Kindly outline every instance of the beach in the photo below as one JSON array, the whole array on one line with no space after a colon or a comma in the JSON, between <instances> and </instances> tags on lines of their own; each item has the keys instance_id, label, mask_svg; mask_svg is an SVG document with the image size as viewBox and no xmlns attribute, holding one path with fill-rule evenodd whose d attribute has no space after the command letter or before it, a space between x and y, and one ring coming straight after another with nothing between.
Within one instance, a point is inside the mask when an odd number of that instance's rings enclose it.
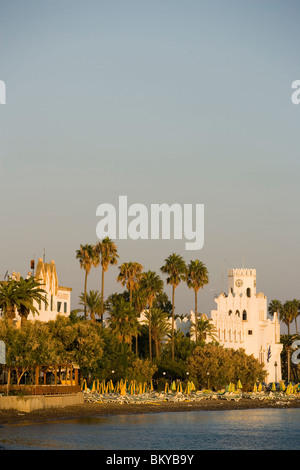
<instances>
[{"instance_id":1,"label":"beach","mask_svg":"<svg viewBox=\"0 0 300 470\"><path fill-rule=\"evenodd\" d=\"M168 412L181 412L217 410L239 410L263 408L300 408L300 397L293 400L264 400L243 398L238 401L216 399L218 400L205 400L197 402L162 402L158 404L130 403L125 404L115 403L88 403L60 408L55 408L38 410L27 413L14 410L0 410L0 425L20 425L32 422L42 422L89 417L153 413Z\"/></svg>"}]
</instances>

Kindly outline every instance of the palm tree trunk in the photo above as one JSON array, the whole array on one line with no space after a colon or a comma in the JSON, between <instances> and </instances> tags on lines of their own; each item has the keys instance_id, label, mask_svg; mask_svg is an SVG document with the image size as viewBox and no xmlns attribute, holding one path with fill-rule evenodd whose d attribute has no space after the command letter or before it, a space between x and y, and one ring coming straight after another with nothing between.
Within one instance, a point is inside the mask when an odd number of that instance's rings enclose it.
<instances>
[{"instance_id":1,"label":"palm tree trunk","mask_svg":"<svg viewBox=\"0 0 300 470\"><path fill-rule=\"evenodd\" d=\"M104 306L104 269L102 266L102 279L101 296L101 324L103 328L103 322Z\"/></svg>"},{"instance_id":2,"label":"palm tree trunk","mask_svg":"<svg viewBox=\"0 0 300 470\"><path fill-rule=\"evenodd\" d=\"M175 292L175 288L173 284L172 293L172 359L174 362L174 306Z\"/></svg>"},{"instance_id":3,"label":"palm tree trunk","mask_svg":"<svg viewBox=\"0 0 300 470\"><path fill-rule=\"evenodd\" d=\"M87 278L88 274L86 269L85 271L85 278L84 295L84 315L86 320L87 318L87 310L86 303L87 287Z\"/></svg>"},{"instance_id":4,"label":"palm tree trunk","mask_svg":"<svg viewBox=\"0 0 300 470\"><path fill-rule=\"evenodd\" d=\"M290 346L288 346L287 353L287 365L288 367L287 366L288 372L288 383L290 380Z\"/></svg>"},{"instance_id":5,"label":"palm tree trunk","mask_svg":"<svg viewBox=\"0 0 300 470\"><path fill-rule=\"evenodd\" d=\"M152 340L151 335L152 337L151 324L151 305L149 305L149 353L150 361L152 361Z\"/></svg>"},{"instance_id":6,"label":"palm tree trunk","mask_svg":"<svg viewBox=\"0 0 300 470\"><path fill-rule=\"evenodd\" d=\"M156 359L159 359L159 344L158 339L156 334L155 341L156 355Z\"/></svg>"},{"instance_id":7,"label":"palm tree trunk","mask_svg":"<svg viewBox=\"0 0 300 470\"><path fill-rule=\"evenodd\" d=\"M196 333L195 340L197 343L198 335L198 320L197 303L197 292L195 289L195 329Z\"/></svg>"}]
</instances>

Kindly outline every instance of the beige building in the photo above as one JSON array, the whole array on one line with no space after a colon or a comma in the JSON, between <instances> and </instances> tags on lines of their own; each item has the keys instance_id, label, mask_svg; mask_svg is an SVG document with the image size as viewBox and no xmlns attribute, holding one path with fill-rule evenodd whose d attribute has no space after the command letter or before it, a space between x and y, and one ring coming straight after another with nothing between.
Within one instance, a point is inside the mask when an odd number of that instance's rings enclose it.
<instances>
[{"instance_id":1,"label":"beige building","mask_svg":"<svg viewBox=\"0 0 300 470\"><path fill-rule=\"evenodd\" d=\"M53 260L49 263L45 263L41 257L38 261L34 275L35 279L41 281L41 286L46 292L45 299L47 300L47 304L43 302L38 303L34 300L34 305L39 313L39 315L30 313L28 317L29 320L37 320L46 322L50 320L54 320L58 314L69 316L71 309L71 294L72 288L60 286L58 282L58 278L55 263ZM18 280L20 277L20 273L13 272L10 278ZM17 312L16 315L16 320L18 323L21 319ZM32 273L28 271L28 277L32 275Z\"/></svg>"},{"instance_id":2,"label":"beige building","mask_svg":"<svg viewBox=\"0 0 300 470\"><path fill-rule=\"evenodd\" d=\"M235 349L243 348L248 355L252 355L263 363L267 372L266 382L279 382L281 379L281 359L280 355L283 346L280 343L280 324L276 313L271 321L267 316L267 297L261 292L256 293L256 269L230 269L228 272L228 294L222 293L215 298L217 305L217 309L211 311L211 320L217 331L219 342L226 347Z\"/></svg>"}]
</instances>

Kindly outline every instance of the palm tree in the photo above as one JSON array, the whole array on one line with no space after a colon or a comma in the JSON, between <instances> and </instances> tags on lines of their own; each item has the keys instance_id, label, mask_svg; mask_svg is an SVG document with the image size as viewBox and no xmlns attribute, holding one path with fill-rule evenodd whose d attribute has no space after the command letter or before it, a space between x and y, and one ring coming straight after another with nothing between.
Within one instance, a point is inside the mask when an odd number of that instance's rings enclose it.
<instances>
[{"instance_id":1,"label":"palm tree","mask_svg":"<svg viewBox=\"0 0 300 470\"><path fill-rule=\"evenodd\" d=\"M15 317L16 305L18 301L17 282L18 281L12 280L8 281L0 283L0 307L2 308L5 318L11 323Z\"/></svg>"},{"instance_id":2,"label":"palm tree","mask_svg":"<svg viewBox=\"0 0 300 470\"><path fill-rule=\"evenodd\" d=\"M39 303L43 301L47 304L45 297L46 291L41 287L42 285L40 280L37 280L32 276L27 279L20 277L20 281L17 281L17 295L18 297L16 307L17 305L18 312L21 318L21 327L24 326L30 312L39 314L38 309L34 305L34 301Z\"/></svg>"},{"instance_id":3,"label":"palm tree","mask_svg":"<svg viewBox=\"0 0 300 470\"><path fill-rule=\"evenodd\" d=\"M298 334L297 319L298 315L299 317L300 305L300 301L296 299L293 299L294 309L294 317L296 332L296 334Z\"/></svg>"},{"instance_id":4,"label":"palm tree","mask_svg":"<svg viewBox=\"0 0 300 470\"><path fill-rule=\"evenodd\" d=\"M200 261L197 259L193 261L191 260L187 268L187 275L186 280L188 287L193 289L195 296L195 323L196 343L198 338L198 325L197 327L198 320L197 301L198 293L199 289L204 287L209 282L208 273L206 266Z\"/></svg>"},{"instance_id":5,"label":"palm tree","mask_svg":"<svg viewBox=\"0 0 300 470\"><path fill-rule=\"evenodd\" d=\"M298 315L298 308L294 302L292 301L285 301L280 312L280 319L287 327L288 331L288 335L290 335L290 325L294 319L296 315L296 312Z\"/></svg>"},{"instance_id":6,"label":"palm tree","mask_svg":"<svg viewBox=\"0 0 300 470\"><path fill-rule=\"evenodd\" d=\"M119 268L120 271L116 281L120 282L124 286L126 285L130 295L130 304L132 304L132 296L133 292L137 289L139 281L140 280L143 267L140 263L134 262L129 262L127 263L123 263Z\"/></svg>"},{"instance_id":7,"label":"palm tree","mask_svg":"<svg viewBox=\"0 0 300 470\"><path fill-rule=\"evenodd\" d=\"M99 292L100 291L90 290L86 295L86 303L87 309L90 314L91 319L94 323L96 320L95 315L97 314L101 314L101 296ZM85 305L85 298L84 293L79 296L80 301L80 305ZM79 311L83 311L81 310L79 309Z\"/></svg>"},{"instance_id":8,"label":"palm tree","mask_svg":"<svg viewBox=\"0 0 300 470\"><path fill-rule=\"evenodd\" d=\"M81 244L79 250L76 250L76 259L79 259L80 267L85 270L84 296L84 312L85 318L87 317L86 310L87 310L86 303L87 283L87 279L90 272L92 265L96 266L97 260L95 256L94 248L93 245L88 244L84 245Z\"/></svg>"},{"instance_id":9,"label":"palm tree","mask_svg":"<svg viewBox=\"0 0 300 470\"><path fill-rule=\"evenodd\" d=\"M133 291L133 295L132 304L135 310L138 319L140 316L147 306L147 299L144 291L141 289L139 283L136 288L137 289ZM136 334L136 355L138 355L138 338Z\"/></svg>"},{"instance_id":10,"label":"palm tree","mask_svg":"<svg viewBox=\"0 0 300 470\"><path fill-rule=\"evenodd\" d=\"M151 313L151 337L154 342L155 346L156 359L159 359L160 351L162 342L165 337L169 334L171 329L169 323L169 318L168 313L163 310L159 308L152 308ZM150 317L149 311L145 313L146 320L145 324L149 327L149 323Z\"/></svg>"},{"instance_id":11,"label":"palm tree","mask_svg":"<svg viewBox=\"0 0 300 470\"><path fill-rule=\"evenodd\" d=\"M215 341L217 340L217 331L214 325L209 321L205 315L202 315L198 321L198 322L192 325L195 331L197 327L198 333L198 337L200 341L205 341L207 337Z\"/></svg>"},{"instance_id":12,"label":"palm tree","mask_svg":"<svg viewBox=\"0 0 300 470\"><path fill-rule=\"evenodd\" d=\"M139 328L139 323L136 317L135 312L130 303L125 300L121 295L109 306L109 314L108 323L111 330L118 340L123 346L127 343L131 345L132 336L138 334Z\"/></svg>"},{"instance_id":13,"label":"palm tree","mask_svg":"<svg viewBox=\"0 0 300 470\"><path fill-rule=\"evenodd\" d=\"M180 282L185 280L187 270L186 265L183 259L180 255L174 253L168 257L165 261L165 265L162 266L161 269L162 272L168 275L167 280L167 284L172 284L172 360L174 360L174 320L175 298L175 290L177 286L178 286Z\"/></svg>"},{"instance_id":14,"label":"palm tree","mask_svg":"<svg viewBox=\"0 0 300 470\"><path fill-rule=\"evenodd\" d=\"M117 249L116 245L109 237L105 237L102 241L97 243L95 246L95 253L97 257L97 264L101 264L102 268L102 272L101 295L101 322L103 326L104 302L104 274L108 269L109 265L116 265L119 257L117 253Z\"/></svg>"},{"instance_id":15,"label":"palm tree","mask_svg":"<svg viewBox=\"0 0 300 470\"><path fill-rule=\"evenodd\" d=\"M289 335L281 335L280 341L283 345L284 350L286 353L287 373L287 379L288 383L290 381L291 371L291 362L290 358L291 356L291 351L293 342L297 339L299 339L298 335L291 335L287 334Z\"/></svg>"},{"instance_id":16,"label":"palm tree","mask_svg":"<svg viewBox=\"0 0 300 470\"><path fill-rule=\"evenodd\" d=\"M280 318L280 314L282 310L282 304L279 300L275 299L271 301L268 307L268 312L273 319L274 314L277 313L278 315L278 319Z\"/></svg>"},{"instance_id":17,"label":"palm tree","mask_svg":"<svg viewBox=\"0 0 300 470\"><path fill-rule=\"evenodd\" d=\"M162 292L163 288L163 282L159 276L153 271L149 271L142 274L139 285L139 289L144 293L149 309L148 314L149 320L148 318L149 326L149 351L150 361L152 361L152 347L151 316L151 311L153 303L157 295Z\"/></svg>"}]
</instances>

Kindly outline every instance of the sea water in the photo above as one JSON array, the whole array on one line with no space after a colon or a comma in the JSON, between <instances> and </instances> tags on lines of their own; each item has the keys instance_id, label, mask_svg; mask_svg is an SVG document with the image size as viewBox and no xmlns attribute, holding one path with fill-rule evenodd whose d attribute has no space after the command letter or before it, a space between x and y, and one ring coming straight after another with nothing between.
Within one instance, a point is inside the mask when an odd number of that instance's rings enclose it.
<instances>
[{"instance_id":1,"label":"sea water","mask_svg":"<svg viewBox=\"0 0 300 470\"><path fill-rule=\"evenodd\" d=\"M250 410L194 411L93 417L60 420L50 422L0 426L0 449L26 449L82 450L209 450L300 450L300 409L252 409Z\"/></svg>"}]
</instances>

